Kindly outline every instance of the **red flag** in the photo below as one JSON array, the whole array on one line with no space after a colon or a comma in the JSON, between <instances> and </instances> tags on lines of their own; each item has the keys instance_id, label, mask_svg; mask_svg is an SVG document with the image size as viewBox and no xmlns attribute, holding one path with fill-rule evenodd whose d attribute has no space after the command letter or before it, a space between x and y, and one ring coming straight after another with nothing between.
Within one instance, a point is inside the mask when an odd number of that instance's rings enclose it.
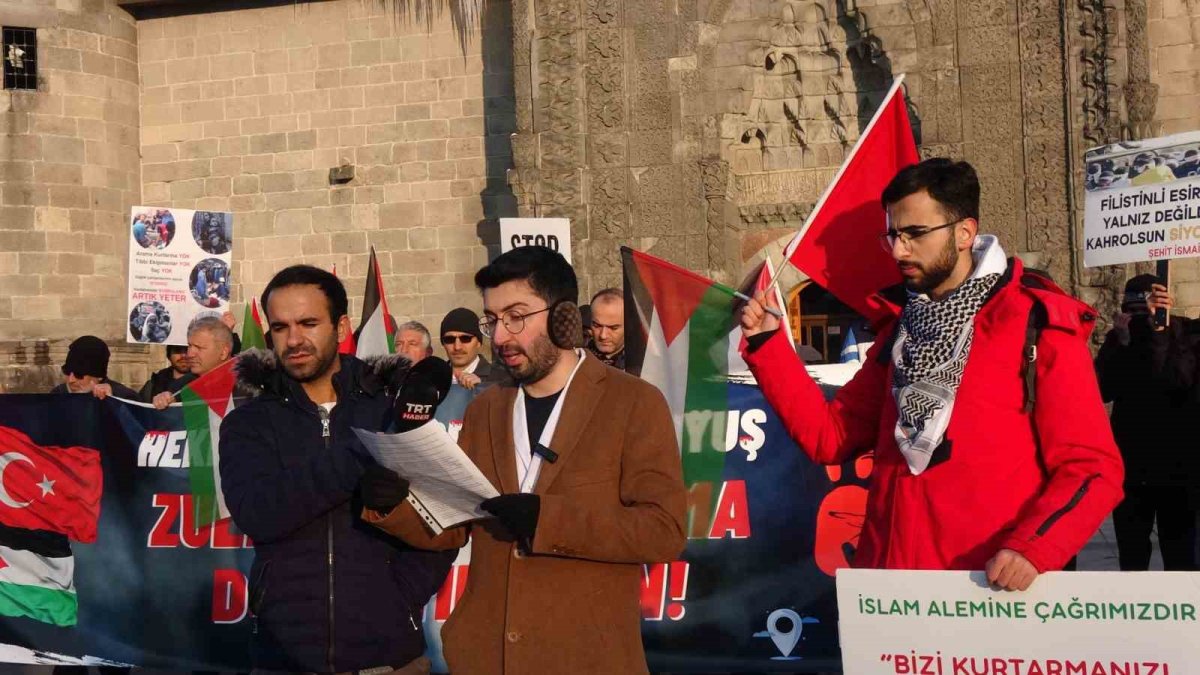
<instances>
[{"instance_id":1,"label":"red flag","mask_svg":"<svg viewBox=\"0 0 1200 675\"><path fill-rule=\"evenodd\" d=\"M895 314L895 307L879 295L879 291L902 281L895 263L879 243L879 238L886 230L886 214L880 203L882 191L900 169L918 162L919 158L900 86L904 79L902 75L896 79L884 100L803 227L784 252L785 258L821 286L855 310L872 320Z\"/></svg>"},{"instance_id":2,"label":"red flag","mask_svg":"<svg viewBox=\"0 0 1200 675\"><path fill-rule=\"evenodd\" d=\"M0 427L0 524L12 527L53 531L84 543L95 542L102 490L102 476L100 455L97 451L83 447L69 447L39 446L23 433L10 427Z\"/></svg>"},{"instance_id":3,"label":"red flag","mask_svg":"<svg viewBox=\"0 0 1200 675\"><path fill-rule=\"evenodd\" d=\"M356 345L353 332L348 332L346 338L340 342L338 349L338 354L343 354L354 355L356 352ZM333 264L332 274L336 277L336 264Z\"/></svg>"}]
</instances>

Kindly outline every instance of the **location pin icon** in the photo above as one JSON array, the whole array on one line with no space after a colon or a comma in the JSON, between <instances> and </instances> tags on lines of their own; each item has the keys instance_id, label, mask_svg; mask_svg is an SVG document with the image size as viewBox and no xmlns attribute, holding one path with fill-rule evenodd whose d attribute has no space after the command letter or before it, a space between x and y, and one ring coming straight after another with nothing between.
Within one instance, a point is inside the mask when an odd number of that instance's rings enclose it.
<instances>
[{"instance_id":1,"label":"location pin icon","mask_svg":"<svg viewBox=\"0 0 1200 675\"><path fill-rule=\"evenodd\" d=\"M802 624L801 617L791 609L782 608L774 611L768 616L767 625L767 630L771 639L784 658L788 658L793 649L800 639L802 631ZM785 632L778 629L778 623L781 618L788 618L791 623L791 629Z\"/></svg>"}]
</instances>

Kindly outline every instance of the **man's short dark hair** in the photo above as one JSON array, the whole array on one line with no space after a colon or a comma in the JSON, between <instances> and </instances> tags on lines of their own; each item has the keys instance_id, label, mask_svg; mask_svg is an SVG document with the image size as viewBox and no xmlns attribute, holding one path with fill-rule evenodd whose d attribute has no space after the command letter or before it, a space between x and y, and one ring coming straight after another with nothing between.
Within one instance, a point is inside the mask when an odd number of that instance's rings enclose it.
<instances>
[{"instance_id":1,"label":"man's short dark hair","mask_svg":"<svg viewBox=\"0 0 1200 675\"><path fill-rule=\"evenodd\" d=\"M261 297L261 304L269 319L269 296L274 290L285 287L300 285L313 285L318 287L327 299L332 323L337 324L341 317L348 314L348 303L346 291L340 280L329 272L310 265L294 265L281 270L273 277L264 290Z\"/></svg>"},{"instance_id":2,"label":"man's short dark hair","mask_svg":"<svg viewBox=\"0 0 1200 675\"><path fill-rule=\"evenodd\" d=\"M969 218L979 220L980 185L976 172L970 164L964 161L955 161L945 158L931 158L900 170L883 191L881 200L884 208L923 190L939 203L949 219L956 221Z\"/></svg>"},{"instance_id":3,"label":"man's short dark hair","mask_svg":"<svg viewBox=\"0 0 1200 675\"><path fill-rule=\"evenodd\" d=\"M496 287L509 281L526 280L537 295L549 305L564 300L576 303L578 299L578 288L576 276L572 267L559 253L549 248L540 246L517 247L501 255L475 274L475 284L481 291Z\"/></svg>"}]
</instances>

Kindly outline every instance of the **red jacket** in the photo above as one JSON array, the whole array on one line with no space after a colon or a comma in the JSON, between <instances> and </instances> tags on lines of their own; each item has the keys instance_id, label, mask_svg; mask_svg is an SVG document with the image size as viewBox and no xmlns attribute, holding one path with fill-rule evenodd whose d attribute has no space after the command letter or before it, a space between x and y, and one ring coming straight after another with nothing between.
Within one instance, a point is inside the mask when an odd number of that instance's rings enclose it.
<instances>
[{"instance_id":1,"label":"red jacket","mask_svg":"<svg viewBox=\"0 0 1200 675\"><path fill-rule=\"evenodd\" d=\"M993 294L976 316L974 337L948 429L949 457L913 476L893 437L898 413L892 390L892 360L877 358L886 341L876 341L861 371L828 404L781 330L745 358L789 434L815 462L837 465L874 448L875 460L861 540L853 560L854 567L899 569L978 570L1003 547L1022 553L1040 572L1061 569L1085 544L1122 497L1123 468L1101 398L1086 341L1093 327L1095 311L1070 296L1027 288L1020 283L1021 263L1014 260ZM1037 344L1036 402L1032 416L1024 412L1024 384L1021 373L1026 327L1035 296L1045 305L1049 321ZM878 334L889 337L894 331L894 322Z\"/></svg>"}]
</instances>

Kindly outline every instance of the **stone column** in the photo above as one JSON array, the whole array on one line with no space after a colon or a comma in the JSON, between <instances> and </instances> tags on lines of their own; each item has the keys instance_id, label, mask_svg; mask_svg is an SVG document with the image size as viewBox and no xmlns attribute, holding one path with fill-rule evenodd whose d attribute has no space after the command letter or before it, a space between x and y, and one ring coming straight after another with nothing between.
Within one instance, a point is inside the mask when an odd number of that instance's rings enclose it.
<instances>
[{"instance_id":1,"label":"stone column","mask_svg":"<svg viewBox=\"0 0 1200 675\"><path fill-rule=\"evenodd\" d=\"M137 29L132 17L109 0L64 0L56 2L1 0L0 24L38 29L38 90L0 92L0 181L3 185L3 204L0 208L0 350L5 358L0 370L0 392L42 392L62 379L58 369L70 339L92 333L108 341L114 352L109 376L137 385L147 376L145 347L125 345L125 269L128 213L140 197Z\"/></svg>"}]
</instances>

